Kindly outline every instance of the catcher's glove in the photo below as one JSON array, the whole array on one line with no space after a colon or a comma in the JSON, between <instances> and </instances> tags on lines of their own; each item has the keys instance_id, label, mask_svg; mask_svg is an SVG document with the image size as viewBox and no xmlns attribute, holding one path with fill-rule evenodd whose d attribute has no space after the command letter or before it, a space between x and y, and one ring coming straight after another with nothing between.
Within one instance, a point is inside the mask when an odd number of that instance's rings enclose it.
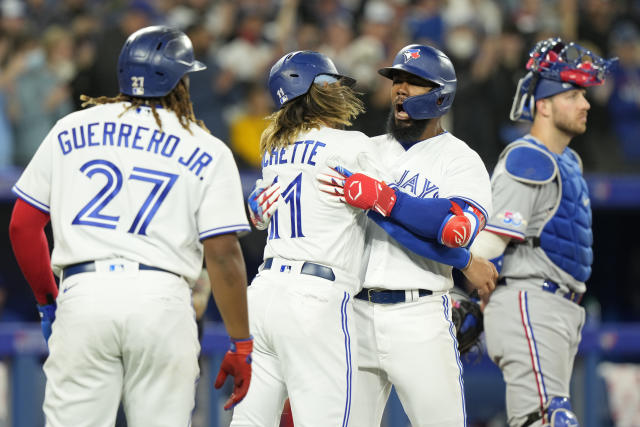
<instances>
[{"instance_id":1,"label":"catcher's glove","mask_svg":"<svg viewBox=\"0 0 640 427\"><path fill-rule=\"evenodd\" d=\"M456 328L456 336L458 343L459 354L463 355L467 353L476 346L480 347L480 337L483 330L483 314L478 303L470 299L468 295L459 289L454 288L450 292L452 299L452 320Z\"/></svg>"}]
</instances>

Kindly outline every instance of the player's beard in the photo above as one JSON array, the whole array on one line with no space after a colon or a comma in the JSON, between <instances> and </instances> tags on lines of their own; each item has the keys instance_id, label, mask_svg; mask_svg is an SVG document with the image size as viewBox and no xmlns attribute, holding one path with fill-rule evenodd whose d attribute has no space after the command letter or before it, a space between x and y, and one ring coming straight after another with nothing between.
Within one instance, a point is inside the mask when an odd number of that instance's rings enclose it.
<instances>
[{"instance_id":1,"label":"player's beard","mask_svg":"<svg viewBox=\"0 0 640 427\"><path fill-rule=\"evenodd\" d=\"M405 145L421 141L425 132L429 119L417 120L412 119L397 121L395 118L395 108L392 108L388 116L386 127L387 133L392 135L397 140Z\"/></svg>"},{"instance_id":2,"label":"player's beard","mask_svg":"<svg viewBox=\"0 0 640 427\"><path fill-rule=\"evenodd\" d=\"M579 135L585 133L586 129L586 121L582 121L581 119L575 117L575 114L572 118L569 113L562 111L558 110L554 110L554 124L557 129L572 138Z\"/></svg>"}]
</instances>

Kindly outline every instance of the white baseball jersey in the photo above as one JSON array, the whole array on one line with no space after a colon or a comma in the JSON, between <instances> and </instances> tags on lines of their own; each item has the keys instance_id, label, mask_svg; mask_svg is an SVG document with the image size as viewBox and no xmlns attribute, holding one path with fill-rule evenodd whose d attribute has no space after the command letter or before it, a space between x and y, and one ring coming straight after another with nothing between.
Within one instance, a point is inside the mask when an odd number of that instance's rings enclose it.
<instances>
[{"instance_id":1,"label":"white baseball jersey","mask_svg":"<svg viewBox=\"0 0 640 427\"><path fill-rule=\"evenodd\" d=\"M60 120L47 135L34 157L14 187L14 192L22 199L41 210L50 214L55 243L52 255L52 266L57 275L67 265L88 261L119 257L165 269L195 281L201 272L203 252L200 240L220 234L249 230L243 204L239 174L231 153L224 143L194 124L191 134L182 127L174 113L158 109L163 128L159 129L149 107L123 113L125 104L117 103L97 106L73 113Z\"/></svg>"},{"instance_id":2,"label":"white baseball jersey","mask_svg":"<svg viewBox=\"0 0 640 427\"><path fill-rule=\"evenodd\" d=\"M237 427L277 425L286 395L290 397L296 425L313 426L349 425L351 402L356 389L354 371L358 365L358 350L355 344L352 296L361 289L360 270L363 260L365 226L367 219L364 211L336 201L334 197L320 191L316 175L329 172L327 162L345 167L352 171L367 171L367 155L374 148L369 138L359 132L320 128L298 135L295 143L263 156L263 180L270 184L276 177L282 189L278 210L271 219L264 257L269 259L248 289L250 327L254 336L253 369L251 386L246 397L235 409L231 425ZM314 266L311 271L304 272L304 264ZM331 277L316 273L329 270Z\"/></svg>"},{"instance_id":3,"label":"white baseball jersey","mask_svg":"<svg viewBox=\"0 0 640 427\"><path fill-rule=\"evenodd\" d=\"M363 261L364 231L367 220L362 211L333 201L318 189L316 174L327 171L327 160L353 171L372 173L374 168L371 154L374 146L366 136L360 132L321 128L298 136L295 144L263 157L263 181L270 183L277 177L282 193L280 204L269 225L269 234L264 254L265 259L271 257L309 261L334 267L358 276Z\"/></svg>"},{"instance_id":4,"label":"white baseball jersey","mask_svg":"<svg viewBox=\"0 0 640 427\"><path fill-rule=\"evenodd\" d=\"M386 160L385 168L388 173L388 184L395 189L420 198L458 198L464 200L480 209L487 219L491 211L491 188L488 173L479 155L451 133L446 132L416 144L405 151L403 147L389 135L383 135L373 138L381 153L380 157ZM364 288L403 289L417 288L443 292L453 286L451 267L420 256L403 247L376 224L370 223L366 242L371 245L364 283Z\"/></svg>"}]
</instances>

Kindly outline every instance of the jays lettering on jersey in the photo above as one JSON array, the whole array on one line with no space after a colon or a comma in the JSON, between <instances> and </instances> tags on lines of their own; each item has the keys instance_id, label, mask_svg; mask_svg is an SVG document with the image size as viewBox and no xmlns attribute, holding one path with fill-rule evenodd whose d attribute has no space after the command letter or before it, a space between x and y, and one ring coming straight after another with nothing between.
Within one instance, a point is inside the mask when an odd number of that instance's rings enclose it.
<instances>
[{"instance_id":1,"label":"jays lettering on jersey","mask_svg":"<svg viewBox=\"0 0 640 427\"><path fill-rule=\"evenodd\" d=\"M328 172L327 163L330 159L352 171L372 172L360 160L372 152L373 147L368 137L359 132L322 128L298 135L294 144L263 156L263 178L265 182L279 181L282 192L278 209L269 222L268 236L264 257L277 257L291 259L300 259L338 268L353 275L359 274L363 258L365 225L367 220L364 211L334 201L318 189L317 174Z\"/></svg>"},{"instance_id":2,"label":"jays lettering on jersey","mask_svg":"<svg viewBox=\"0 0 640 427\"><path fill-rule=\"evenodd\" d=\"M390 173L387 183L397 190L422 198L454 198L461 199L475 207L487 218L491 211L491 190L489 177L481 158L463 142L446 131L445 133L415 144L406 150L396 141L387 135L383 135L373 138L380 156L385 160L385 170ZM366 288L382 287L388 289L426 288L435 291L443 291L453 286L451 267L420 256L403 247L377 225L372 223L367 238L371 246L370 256L364 284Z\"/></svg>"},{"instance_id":3,"label":"jays lettering on jersey","mask_svg":"<svg viewBox=\"0 0 640 427\"><path fill-rule=\"evenodd\" d=\"M156 265L194 280L200 275L203 254L201 240L215 235L249 230L237 167L227 146L194 124L190 125L193 135L182 127L174 113L158 109L163 128L159 129L150 109L144 108L123 113L124 104L106 104L73 113L58 122L48 134L13 189L19 197L42 211L50 213L56 245L52 254L52 267L57 274L63 265L120 256L145 264Z\"/></svg>"}]
</instances>

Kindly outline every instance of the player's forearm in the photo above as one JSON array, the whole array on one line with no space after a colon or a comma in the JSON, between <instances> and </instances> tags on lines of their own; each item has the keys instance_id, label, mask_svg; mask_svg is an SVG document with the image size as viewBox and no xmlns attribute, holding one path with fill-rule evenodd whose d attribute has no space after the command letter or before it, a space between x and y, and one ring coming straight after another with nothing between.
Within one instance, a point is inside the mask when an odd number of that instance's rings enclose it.
<instances>
[{"instance_id":1,"label":"player's forearm","mask_svg":"<svg viewBox=\"0 0 640 427\"><path fill-rule=\"evenodd\" d=\"M397 199L390 216L390 218L402 225L416 235L435 240L439 239L439 233L442 223L449 214L451 203L448 199L430 198L424 199L412 196L396 190Z\"/></svg>"},{"instance_id":2,"label":"player's forearm","mask_svg":"<svg viewBox=\"0 0 640 427\"><path fill-rule=\"evenodd\" d=\"M510 237L497 234L483 229L478 235L470 249L473 254L490 260L496 267L498 272L501 272L504 252L511 239Z\"/></svg>"},{"instance_id":3,"label":"player's forearm","mask_svg":"<svg viewBox=\"0 0 640 427\"><path fill-rule=\"evenodd\" d=\"M434 198L419 198L396 190L397 200L392 211L390 217L416 235L437 241L450 247L468 247L474 239L479 227L484 226L484 220L480 220L478 216L482 216L480 210L470 205L465 201L460 199Z\"/></svg>"},{"instance_id":4,"label":"player's forearm","mask_svg":"<svg viewBox=\"0 0 640 427\"><path fill-rule=\"evenodd\" d=\"M471 251L476 255L489 259L497 258L502 255L511 239L510 237L496 234L489 231L484 230L481 231L471 247Z\"/></svg>"},{"instance_id":5,"label":"player's forearm","mask_svg":"<svg viewBox=\"0 0 640 427\"><path fill-rule=\"evenodd\" d=\"M368 216L388 233L392 237L402 245L413 252L417 254L443 264L449 265L459 269L463 269L468 265L470 258L470 253L467 249L461 248L449 248L433 240L429 240L413 234L408 230L400 225L376 213L370 212Z\"/></svg>"},{"instance_id":6,"label":"player's forearm","mask_svg":"<svg viewBox=\"0 0 640 427\"><path fill-rule=\"evenodd\" d=\"M33 291L38 304L44 305L53 303L57 296L58 291L50 264L50 256L48 242L43 228L49 222L49 215L31 206L18 198L14 207L9 228L10 239L16 259L26 279Z\"/></svg>"},{"instance_id":7,"label":"player's forearm","mask_svg":"<svg viewBox=\"0 0 640 427\"><path fill-rule=\"evenodd\" d=\"M204 240L205 261L210 279L214 298L229 336L236 339L244 339L250 336L248 320L247 299L246 293L247 289L247 280L244 260L236 234L225 234Z\"/></svg>"}]
</instances>

